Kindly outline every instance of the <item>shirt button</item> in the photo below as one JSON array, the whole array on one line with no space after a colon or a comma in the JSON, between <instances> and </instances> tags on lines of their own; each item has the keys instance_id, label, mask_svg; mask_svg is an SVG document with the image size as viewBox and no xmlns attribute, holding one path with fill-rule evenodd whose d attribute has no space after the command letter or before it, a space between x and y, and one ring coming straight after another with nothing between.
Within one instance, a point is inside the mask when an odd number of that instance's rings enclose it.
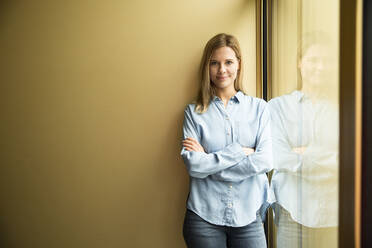
<instances>
[{"instance_id":1,"label":"shirt button","mask_svg":"<svg viewBox=\"0 0 372 248\"><path fill-rule=\"evenodd\" d=\"M230 202L228 205L228 208L232 208L232 204Z\"/></svg>"},{"instance_id":2,"label":"shirt button","mask_svg":"<svg viewBox=\"0 0 372 248\"><path fill-rule=\"evenodd\" d=\"M231 185L228 187L231 189L234 187Z\"/></svg>"},{"instance_id":3,"label":"shirt button","mask_svg":"<svg viewBox=\"0 0 372 248\"><path fill-rule=\"evenodd\" d=\"M227 135L230 135L230 133L227 133Z\"/></svg>"}]
</instances>

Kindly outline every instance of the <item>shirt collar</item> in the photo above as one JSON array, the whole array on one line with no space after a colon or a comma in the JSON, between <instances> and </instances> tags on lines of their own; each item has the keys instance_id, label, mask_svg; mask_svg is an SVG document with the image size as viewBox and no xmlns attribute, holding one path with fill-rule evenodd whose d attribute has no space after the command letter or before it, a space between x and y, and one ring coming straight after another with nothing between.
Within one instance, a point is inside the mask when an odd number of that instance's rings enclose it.
<instances>
[{"instance_id":1,"label":"shirt collar","mask_svg":"<svg viewBox=\"0 0 372 248\"><path fill-rule=\"evenodd\" d=\"M237 101L239 103L241 102L244 96L244 93L240 91L239 91L232 97L231 98L231 99ZM213 96L213 101L222 100L219 97L215 96Z\"/></svg>"},{"instance_id":2,"label":"shirt collar","mask_svg":"<svg viewBox=\"0 0 372 248\"><path fill-rule=\"evenodd\" d=\"M240 91L239 91L235 94L234 98L236 98L240 104L241 101L242 102L244 95L244 93Z\"/></svg>"},{"instance_id":3,"label":"shirt collar","mask_svg":"<svg viewBox=\"0 0 372 248\"><path fill-rule=\"evenodd\" d=\"M296 90L292 92L292 95L296 97L294 98L296 98L298 102L300 102L304 100L306 98L304 93L298 90Z\"/></svg>"}]
</instances>

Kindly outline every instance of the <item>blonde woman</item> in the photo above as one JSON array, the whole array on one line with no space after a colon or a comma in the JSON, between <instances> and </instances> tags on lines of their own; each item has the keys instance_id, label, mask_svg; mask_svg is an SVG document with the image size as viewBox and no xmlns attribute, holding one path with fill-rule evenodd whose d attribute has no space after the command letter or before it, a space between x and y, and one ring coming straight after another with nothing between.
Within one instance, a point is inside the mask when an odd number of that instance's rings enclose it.
<instances>
[{"instance_id":1,"label":"blonde woman","mask_svg":"<svg viewBox=\"0 0 372 248\"><path fill-rule=\"evenodd\" d=\"M183 145L181 154L190 176L190 190L183 228L184 239L189 248L250 248L259 248L266 247L266 241L262 221L262 217L268 205L269 184L265 173L272 169L270 119L267 104L264 100L246 95L242 90L242 61L241 52L238 41L233 35L219 34L209 40L205 47L200 69L200 89L195 103L187 105L184 113L183 134Z\"/></svg>"},{"instance_id":2,"label":"blonde woman","mask_svg":"<svg viewBox=\"0 0 372 248\"><path fill-rule=\"evenodd\" d=\"M274 169L271 184L276 200L273 206L277 226L276 239L277 248L337 247L338 205L338 127L337 80L336 49L323 33L312 33L305 36L298 45L298 85L298 89L289 94L282 95L270 100L269 104L271 115L271 126L273 147Z\"/></svg>"}]
</instances>

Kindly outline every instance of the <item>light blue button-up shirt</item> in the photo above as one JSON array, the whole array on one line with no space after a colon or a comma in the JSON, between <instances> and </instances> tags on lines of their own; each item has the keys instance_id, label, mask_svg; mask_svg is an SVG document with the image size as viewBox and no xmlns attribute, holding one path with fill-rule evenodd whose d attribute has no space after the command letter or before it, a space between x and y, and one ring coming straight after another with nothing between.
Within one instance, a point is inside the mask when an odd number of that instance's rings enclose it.
<instances>
[{"instance_id":1,"label":"light blue button-up shirt","mask_svg":"<svg viewBox=\"0 0 372 248\"><path fill-rule=\"evenodd\" d=\"M205 113L199 114L194 111L196 104L189 104L184 111L183 138L191 137L195 139L202 145L206 152L187 151L183 146L181 154L190 176L190 191L187 203L187 208L199 215L203 219L213 224L236 227L248 225L256 219L258 211L262 214L270 201L269 183L265 173L272 169L272 145L270 129L270 116L267 104L264 100L245 95L240 91L228 101L226 108L220 98L214 97ZM255 152L247 157L241 147L255 148Z\"/></svg>"},{"instance_id":2,"label":"light blue button-up shirt","mask_svg":"<svg viewBox=\"0 0 372 248\"><path fill-rule=\"evenodd\" d=\"M299 90L273 99L268 104L272 117L271 125L273 148L274 171L271 184L277 203L287 211L296 222L308 227L318 228L323 227L334 227L338 225L338 109L337 104L325 99L317 98L311 99ZM293 149L299 147L305 148L304 153L297 153ZM280 208L275 208L277 216L281 215Z\"/></svg>"}]
</instances>

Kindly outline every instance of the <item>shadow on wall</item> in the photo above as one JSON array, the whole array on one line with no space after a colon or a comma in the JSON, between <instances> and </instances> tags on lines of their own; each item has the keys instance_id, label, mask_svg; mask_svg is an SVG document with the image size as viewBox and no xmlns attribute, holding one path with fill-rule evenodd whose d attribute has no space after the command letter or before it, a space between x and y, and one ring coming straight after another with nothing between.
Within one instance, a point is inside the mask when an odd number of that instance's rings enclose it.
<instances>
[{"instance_id":1,"label":"shadow on wall","mask_svg":"<svg viewBox=\"0 0 372 248\"><path fill-rule=\"evenodd\" d=\"M162 152L157 154L158 168L153 176L159 178L158 185L162 188L166 188L170 186L174 187L171 195L165 197L171 197L169 201L177 205L172 205L171 208L175 210L177 218L173 223L173 227L180 229L178 233L182 235L182 223L186 206L186 200L188 192L189 182L188 178L189 178L186 168L180 155L182 144L181 145L182 137L182 125L184 116L183 107L174 117L173 121L169 122L169 126L164 128L168 131L158 145L162 147L169 147L163 150L169 152ZM164 215L165 220L169 215L169 211L164 211L165 217ZM170 177L164 177L164 175L170 175Z\"/></svg>"},{"instance_id":2,"label":"shadow on wall","mask_svg":"<svg viewBox=\"0 0 372 248\"><path fill-rule=\"evenodd\" d=\"M11 245L11 241L9 237L8 230L5 226L4 228L4 222L5 222L3 213L0 213L1 218L0 221L1 226L0 227L0 247L9 248L15 247Z\"/></svg>"},{"instance_id":3,"label":"shadow on wall","mask_svg":"<svg viewBox=\"0 0 372 248\"><path fill-rule=\"evenodd\" d=\"M15 3L10 0L3 0L1 1L0 2L0 29L3 26L5 26L5 20L7 19L7 15L11 12L12 8L15 9L16 5L16 3Z\"/></svg>"}]
</instances>

